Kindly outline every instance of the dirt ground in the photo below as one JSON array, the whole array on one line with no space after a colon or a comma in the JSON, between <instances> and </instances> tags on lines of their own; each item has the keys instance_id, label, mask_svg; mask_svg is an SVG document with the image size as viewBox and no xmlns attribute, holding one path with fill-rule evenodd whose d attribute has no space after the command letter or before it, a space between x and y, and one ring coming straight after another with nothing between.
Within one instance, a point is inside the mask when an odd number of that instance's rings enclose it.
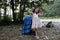
<instances>
[{"instance_id":1,"label":"dirt ground","mask_svg":"<svg viewBox=\"0 0 60 40\"><path fill-rule=\"evenodd\" d=\"M6 26L8 27L4 26L0 26L0 40L36 40L34 36L30 35L22 35L21 33L21 29L22 31L21 27L16 25L17 26L13 25L15 26ZM40 38L40 40L60 40L60 28L55 27L51 28L42 27L42 28L38 30L38 34Z\"/></svg>"}]
</instances>

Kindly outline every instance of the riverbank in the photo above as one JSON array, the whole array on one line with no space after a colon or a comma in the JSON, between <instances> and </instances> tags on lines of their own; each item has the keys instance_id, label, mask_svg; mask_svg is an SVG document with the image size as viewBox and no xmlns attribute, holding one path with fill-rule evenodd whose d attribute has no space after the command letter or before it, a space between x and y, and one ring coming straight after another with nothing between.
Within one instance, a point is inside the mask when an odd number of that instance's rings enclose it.
<instances>
[{"instance_id":1,"label":"riverbank","mask_svg":"<svg viewBox=\"0 0 60 40\"><path fill-rule=\"evenodd\" d=\"M45 21L50 22L48 21L56 22L60 22L60 19L40 19L41 21Z\"/></svg>"}]
</instances>

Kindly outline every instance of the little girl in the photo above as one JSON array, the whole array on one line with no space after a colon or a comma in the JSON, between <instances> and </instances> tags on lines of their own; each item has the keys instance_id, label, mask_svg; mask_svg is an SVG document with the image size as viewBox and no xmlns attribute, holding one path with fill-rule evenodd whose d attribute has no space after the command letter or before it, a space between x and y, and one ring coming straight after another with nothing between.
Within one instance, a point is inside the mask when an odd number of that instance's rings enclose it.
<instances>
[{"instance_id":1,"label":"little girl","mask_svg":"<svg viewBox=\"0 0 60 40\"><path fill-rule=\"evenodd\" d=\"M39 30L37 29L42 27L42 23L39 18L38 16L42 14L42 12L40 8L39 7L35 7L32 12L33 16L32 17L32 28L35 32L35 35L36 39L40 39L39 38L38 34L37 36L38 32L37 31Z\"/></svg>"}]
</instances>

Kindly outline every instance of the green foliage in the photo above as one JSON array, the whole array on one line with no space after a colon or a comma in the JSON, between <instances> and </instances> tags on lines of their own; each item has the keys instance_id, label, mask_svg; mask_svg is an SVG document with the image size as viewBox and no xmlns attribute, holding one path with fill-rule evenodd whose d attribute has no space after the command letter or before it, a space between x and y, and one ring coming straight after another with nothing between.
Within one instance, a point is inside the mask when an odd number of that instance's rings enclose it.
<instances>
[{"instance_id":1,"label":"green foliage","mask_svg":"<svg viewBox=\"0 0 60 40\"><path fill-rule=\"evenodd\" d=\"M0 23L0 25L8 25L12 22L11 19L11 17L10 19L7 15L6 18L1 20Z\"/></svg>"},{"instance_id":2,"label":"green foliage","mask_svg":"<svg viewBox=\"0 0 60 40\"><path fill-rule=\"evenodd\" d=\"M1 0L0 0L1 3L3 1Z\"/></svg>"},{"instance_id":3,"label":"green foliage","mask_svg":"<svg viewBox=\"0 0 60 40\"><path fill-rule=\"evenodd\" d=\"M13 19L15 19L15 20L20 20L20 19L23 19L24 15L25 12L27 12L28 10L26 10L26 8L31 9L32 7L36 6L36 5L42 8L42 10L44 14L43 16L40 17L55 17L56 16L56 17L59 17L60 16L60 0L57 0L55 1L55 0L52 1L51 0L43 0L43 1L42 0L39 0L39 1L32 1L32 2L29 2L29 0L22 0L19 2L19 0L15 0L15 3L13 3L14 1L10 2L11 4L9 5L8 6L10 6L12 10L13 9L14 12L17 8L18 5L20 5L19 11L20 10L19 13L16 14L16 13L13 13ZM1 20L4 21L5 20L7 22L8 21L8 22L11 21L11 18L7 16L6 16L6 19ZM1 2L2 0L0 0L0 7L2 7L2 2ZM12 4L14 4L12 5ZM16 7L14 8L14 7ZM7 6L7 5L6 5ZM16 17L17 16L17 17Z\"/></svg>"},{"instance_id":4,"label":"green foliage","mask_svg":"<svg viewBox=\"0 0 60 40\"><path fill-rule=\"evenodd\" d=\"M45 11L44 12L44 16L47 17L51 17L55 16L53 17L58 16L60 17L60 0L57 0L53 3L55 4L50 5L52 4L49 5L45 4L44 3L42 7Z\"/></svg>"}]
</instances>

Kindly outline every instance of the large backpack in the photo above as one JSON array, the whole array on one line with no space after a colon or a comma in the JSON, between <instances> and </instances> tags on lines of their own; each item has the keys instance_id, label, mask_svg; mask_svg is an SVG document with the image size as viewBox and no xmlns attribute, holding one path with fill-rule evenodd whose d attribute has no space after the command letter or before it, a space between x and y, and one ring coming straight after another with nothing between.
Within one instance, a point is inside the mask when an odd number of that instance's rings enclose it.
<instances>
[{"instance_id":1,"label":"large backpack","mask_svg":"<svg viewBox=\"0 0 60 40\"><path fill-rule=\"evenodd\" d=\"M24 21L22 25L22 34L30 34L34 31L31 30L32 21L32 17L30 16L26 16L24 19Z\"/></svg>"},{"instance_id":2,"label":"large backpack","mask_svg":"<svg viewBox=\"0 0 60 40\"><path fill-rule=\"evenodd\" d=\"M22 34L27 34L31 31L32 19L30 16L26 16L24 19L24 21L22 27Z\"/></svg>"}]
</instances>

